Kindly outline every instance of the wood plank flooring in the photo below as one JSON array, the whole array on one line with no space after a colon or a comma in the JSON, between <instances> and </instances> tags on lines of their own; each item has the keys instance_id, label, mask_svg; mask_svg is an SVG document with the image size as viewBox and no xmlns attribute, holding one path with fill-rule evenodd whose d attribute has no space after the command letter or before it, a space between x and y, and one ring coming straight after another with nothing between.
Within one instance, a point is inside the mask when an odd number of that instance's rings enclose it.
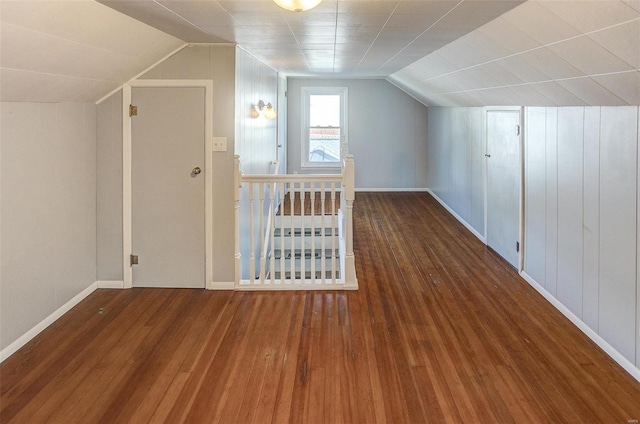
<instances>
[{"instance_id":1,"label":"wood plank flooring","mask_svg":"<svg viewBox=\"0 0 640 424\"><path fill-rule=\"evenodd\" d=\"M354 207L356 264L360 287L359 292L284 292L260 293L157 289L98 290L0 366L0 423L7 423L417 423L629 423L640 418L640 386L518 276L515 271L471 235L426 193L358 193Z\"/></svg>"}]
</instances>

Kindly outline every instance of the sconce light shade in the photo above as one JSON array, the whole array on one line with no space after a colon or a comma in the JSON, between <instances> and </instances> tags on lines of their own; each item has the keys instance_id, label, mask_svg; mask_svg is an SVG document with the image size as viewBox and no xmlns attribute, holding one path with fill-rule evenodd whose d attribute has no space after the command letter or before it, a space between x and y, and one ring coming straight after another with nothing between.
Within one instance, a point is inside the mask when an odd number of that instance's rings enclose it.
<instances>
[{"instance_id":1,"label":"sconce light shade","mask_svg":"<svg viewBox=\"0 0 640 424\"><path fill-rule=\"evenodd\" d=\"M258 103L258 108L260 112L264 111L264 117L269 120L272 120L276 118L276 113L273 107L270 102L266 104L261 99Z\"/></svg>"},{"instance_id":2,"label":"sconce light shade","mask_svg":"<svg viewBox=\"0 0 640 424\"><path fill-rule=\"evenodd\" d=\"M273 0L276 4L282 8L290 11L299 12L306 11L315 7L323 0Z\"/></svg>"},{"instance_id":3,"label":"sconce light shade","mask_svg":"<svg viewBox=\"0 0 640 424\"><path fill-rule=\"evenodd\" d=\"M266 110L264 115L266 119L271 120L275 119L276 117L276 113L271 103L268 103L266 106Z\"/></svg>"}]
</instances>

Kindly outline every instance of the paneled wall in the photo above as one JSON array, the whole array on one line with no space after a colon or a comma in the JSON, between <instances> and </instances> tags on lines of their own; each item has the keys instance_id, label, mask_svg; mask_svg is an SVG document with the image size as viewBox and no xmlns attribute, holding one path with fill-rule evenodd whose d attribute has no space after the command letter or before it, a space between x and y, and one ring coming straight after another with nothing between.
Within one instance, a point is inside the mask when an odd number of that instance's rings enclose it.
<instances>
[{"instance_id":1,"label":"paneled wall","mask_svg":"<svg viewBox=\"0 0 640 424\"><path fill-rule=\"evenodd\" d=\"M287 91L288 107L288 172L311 173L319 170L301 169L302 111L301 87L348 87L348 136L349 152L354 155L356 163L355 185L357 189L383 190L400 189L426 189L427 133L427 108L423 105L385 80L377 79L352 80L289 78Z\"/></svg>"},{"instance_id":2,"label":"paneled wall","mask_svg":"<svg viewBox=\"0 0 640 424\"><path fill-rule=\"evenodd\" d=\"M272 162L276 160L277 138L277 119L267 121L262 114L257 114L257 105L260 99L266 104L270 102L277 112L278 86L278 72L270 68L243 50L237 48L236 57L236 137L235 148L236 154L240 156L242 170L246 173L260 174L273 172Z\"/></svg>"},{"instance_id":3,"label":"paneled wall","mask_svg":"<svg viewBox=\"0 0 640 424\"><path fill-rule=\"evenodd\" d=\"M637 315L639 311L637 272L638 232L638 141L638 107L569 107L565 108L526 108L525 202L525 254L524 271L630 362L640 366L640 359Z\"/></svg>"},{"instance_id":4,"label":"paneled wall","mask_svg":"<svg viewBox=\"0 0 640 424\"><path fill-rule=\"evenodd\" d=\"M428 187L475 230L479 235L484 236L484 196L485 112L483 108L443 108L431 107L428 114L428 152L427 157Z\"/></svg>"},{"instance_id":5,"label":"paneled wall","mask_svg":"<svg viewBox=\"0 0 640 424\"><path fill-rule=\"evenodd\" d=\"M637 106L622 107L525 107L524 180L524 275L538 284L629 362L640 369L640 286L637 281L640 250L638 233L640 176L638 143L640 143L639 110ZM485 108L429 108L428 180L430 189L480 235L484 234L483 184L484 122Z\"/></svg>"},{"instance_id":6,"label":"paneled wall","mask_svg":"<svg viewBox=\"0 0 640 424\"><path fill-rule=\"evenodd\" d=\"M2 152L0 168L2 201L1 206L0 323L0 349L4 349L86 289L93 285L96 279L96 108L94 104L78 103L0 103Z\"/></svg>"}]
</instances>

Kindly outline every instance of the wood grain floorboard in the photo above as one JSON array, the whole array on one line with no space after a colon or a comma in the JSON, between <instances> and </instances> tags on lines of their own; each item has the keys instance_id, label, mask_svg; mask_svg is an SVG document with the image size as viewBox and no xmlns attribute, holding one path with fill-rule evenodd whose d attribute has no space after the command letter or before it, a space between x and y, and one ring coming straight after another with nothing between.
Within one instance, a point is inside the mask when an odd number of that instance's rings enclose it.
<instances>
[{"instance_id":1,"label":"wood grain floorboard","mask_svg":"<svg viewBox=\"0 0 640 424\"><path fill-rule=\"evenodd\" d=\"M359 292L211 292L202 290L162 289L98 290L0 365L0 423L494 423L627 423L640 419L640 385L516 274L515 270L480 242L426 193L358 193L354 207L354 245Z\"/></svg>"}]
</instances>

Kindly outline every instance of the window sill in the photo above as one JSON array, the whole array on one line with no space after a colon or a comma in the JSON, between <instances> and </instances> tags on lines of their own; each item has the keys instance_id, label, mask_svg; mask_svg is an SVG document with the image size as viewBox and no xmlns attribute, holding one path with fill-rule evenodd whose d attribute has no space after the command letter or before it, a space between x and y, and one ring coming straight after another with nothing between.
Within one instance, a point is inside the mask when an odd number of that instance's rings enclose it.
<instances>
[{"instance_id":1,"label":"window sill","mask_svg":"<svg viewBox=\"0 0 640 424\"><path fill-rule=\"evenodd\" d=\"M339 171L341 170L341 166L340 162L336 162L338 163L325 164L319 163L302 163L301 165L301 169L310 170L320 170L325 171L330 170L335 171Z\"/></svg>"}]
</instances>

